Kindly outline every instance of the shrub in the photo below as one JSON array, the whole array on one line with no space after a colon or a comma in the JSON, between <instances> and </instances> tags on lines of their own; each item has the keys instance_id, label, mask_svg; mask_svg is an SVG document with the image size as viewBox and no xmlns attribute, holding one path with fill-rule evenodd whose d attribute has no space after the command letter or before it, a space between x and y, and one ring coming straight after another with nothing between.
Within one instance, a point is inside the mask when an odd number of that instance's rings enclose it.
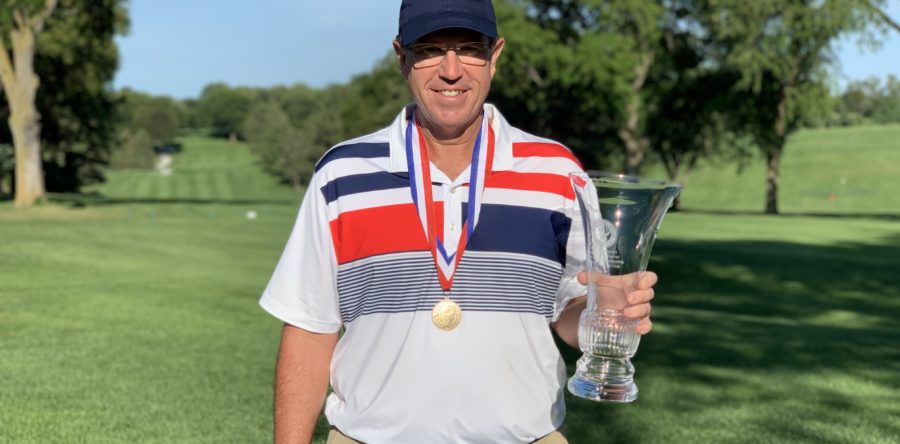
<instances>
[{"instance_id":1,"label":"shrub","mask_svg":"<svg viewBox=\"0 0 900 444\"><path fill-rule=\"evenodd\" d=\"M110 160L110 167L116 169L153 169L156 158L153 148L153 142L150 136L144 130L130 131L123 131L122 141L119 147L113 151Z\"/></svg>"}]
</instances>

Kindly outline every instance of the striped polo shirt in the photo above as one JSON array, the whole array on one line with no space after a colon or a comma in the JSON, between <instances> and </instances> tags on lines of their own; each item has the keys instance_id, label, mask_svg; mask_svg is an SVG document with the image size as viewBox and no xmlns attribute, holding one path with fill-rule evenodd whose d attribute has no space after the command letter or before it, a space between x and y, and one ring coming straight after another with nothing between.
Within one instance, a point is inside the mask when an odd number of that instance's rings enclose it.
<instances>
[{"instance_id":1,"label":"striped polo shirt","mask_svg":"<svg viewBox=\"0 0 900 444\"><path fill-rule=\"evenodd\" d=\"M579 218L573 218L573 192L567 175L582 168L570 151L556 142L535 137L510 126L493 105L483 106L494 154L492 171L486 178L479 221L458 264L449 296L462 307L462 322L452 331L438 330L431 322L431 308L444 297L431 252L411 194L405 147L405 131L411 108L404 109L389 128L335 146L319 160L289 241L259 304L282 321L310 331L328 333L344 329L331 362L331 392L325 406L329 422L350 437L367 443L478 442L530 442L560 427L564 414L565 366L554 343L549 326L569 300L585 291L575 280L582 253ZM432 190L437 231L447 249L454 249L466 221L469 171L450 179L431 164Z\"/></svg>"}]
</instances>

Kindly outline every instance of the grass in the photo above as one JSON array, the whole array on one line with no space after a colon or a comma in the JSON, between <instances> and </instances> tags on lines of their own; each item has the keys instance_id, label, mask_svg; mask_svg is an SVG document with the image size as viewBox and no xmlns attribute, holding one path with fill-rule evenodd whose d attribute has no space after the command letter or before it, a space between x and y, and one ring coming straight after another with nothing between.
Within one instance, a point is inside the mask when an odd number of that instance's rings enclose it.
<instances>
[{"instance_id":1,"label":"grass","mask_svg":"<svg viewBox=\"0 0 900 444\"><path fill-rule=\"evenodd\" d=\"M299 197L257 170L244 146L192 138L184 142L189 149L177 161L174 175L166 177L151 172L110 172L109 183L94 190L106 196L56 196L62 202L87 206L49 205L23 211L0 207L0 406L0 442L218 442L264 442L270 440L272 372L280 327L255 304L286 240ZM251 209L259 215L254 221L245 216Z\"/></svg>"},{"instance_id":2,"label":"grass","mask_svg":"<svg viewBox=\"0 0 900 444\"><path fill-rule=\"evenodd\" d=\"M261 173L243 145L188 137L171 176L135 171L110 172L108 183L77 196L53 196L56 203L22 211L0 204L0 442L22 443L217 442L267 442L271 440L271 384L280 325L255 305L291 229L300 196ZM900 126L800 132L791 142L785 155L782 203L788 216L772 217L748 214L762 207L762 169L749 168L742 176L718 165L705 165L693 175L683 198L688 211L667 216L651 265L661 276L654 308L654 332L644 338L635 361L640 399L629 405L597 404L570 398L565 431L573 443L615 442L646 443L900 442L900 273L899 151L891 144L900 138ZM566 361L573 363L579 353L565 348Z\"/></svg>"},{"instance_id":3,"label":"grass","mask_svg":"<svg viewBox=\"0 0 900 444\"><path fill-rule=\"evenodd\" d=\"M673 214L669 218L654 251L654 266L661 278L654 307L655 332L643 339L635 363L641 396L635 405L599 407L586 402L572 402L568 425L580 435L578 442L730 442L753 443L790 442L897 442L900 432L900 366L900 329L896 328L900 313L900 229L896 222L862 219L786 218Z\"/></svg>"},{"instance_id":4,"label":"grass","mask_svg":"<svg viewBox=\"0 0 900 444\"><path fill-rule=\"evenodd\" d=\"M782 212L825 214L835 213L896 214L900 211L900 178L898 174L900 125L885 125L800 131L791 137L782 160L779 200ZM743 170L732 164L707 163L698 171L690 176L682 197L682 203L687 208L698 210L757 212L764 208L765 167L763 159L756 159Z\"/></svg>"}]
</instances>

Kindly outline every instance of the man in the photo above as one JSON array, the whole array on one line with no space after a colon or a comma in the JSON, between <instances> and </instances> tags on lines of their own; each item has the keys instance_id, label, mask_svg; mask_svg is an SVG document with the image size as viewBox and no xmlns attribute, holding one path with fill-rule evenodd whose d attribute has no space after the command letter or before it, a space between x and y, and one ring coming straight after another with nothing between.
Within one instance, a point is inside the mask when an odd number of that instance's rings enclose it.
<instances>
[{"instance_id":1,"label":"man","mask_svg":"<svg viewBox=\"0 0 900 444\"><path fill-rule=\"evenodd\" d=\"M318 163L284 253L259 304L285 323L276 371L275 442L309 442L330 382L332 389L324 409L332 428L328 443L492 443L567 442L557 431L564 417L565 366L554 343L551 328L566 342L577 347L577 320L583 307L584 277L575 259L576 230L571 230L573 198L567 174L582 168L564 146L513 129L493 106L484 104L505 40L498 36L491 1L404 0L401 4L399 34L393 45L403 74L415 99L387 129L334 146ZM639 332L650 330L649 315L654 273L628 276L631 304L625 315L640 319Z\"/></svg>"}]
</instances>

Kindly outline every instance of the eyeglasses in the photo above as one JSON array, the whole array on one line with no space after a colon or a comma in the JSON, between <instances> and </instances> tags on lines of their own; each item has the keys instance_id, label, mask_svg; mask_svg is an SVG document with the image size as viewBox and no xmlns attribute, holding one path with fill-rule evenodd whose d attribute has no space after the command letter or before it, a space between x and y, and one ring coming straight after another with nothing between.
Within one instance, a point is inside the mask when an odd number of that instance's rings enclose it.
<instances>
[{"instance_id":1,"label":"eyeglasses","mask_svg":"<svg viewBox=\"0 0 900 444\"><path fill-rule=\"evenodd\" d=\"M454 45L444 45L433 43L423 43L414 45L409 49L412 53L415 68L423 68L432 67L440 64L448 51L454 51L460 62L467 65L480 66L485 66L491 54L492 46L483 42L470 42Z\"/></svg>"}]
</instances>

